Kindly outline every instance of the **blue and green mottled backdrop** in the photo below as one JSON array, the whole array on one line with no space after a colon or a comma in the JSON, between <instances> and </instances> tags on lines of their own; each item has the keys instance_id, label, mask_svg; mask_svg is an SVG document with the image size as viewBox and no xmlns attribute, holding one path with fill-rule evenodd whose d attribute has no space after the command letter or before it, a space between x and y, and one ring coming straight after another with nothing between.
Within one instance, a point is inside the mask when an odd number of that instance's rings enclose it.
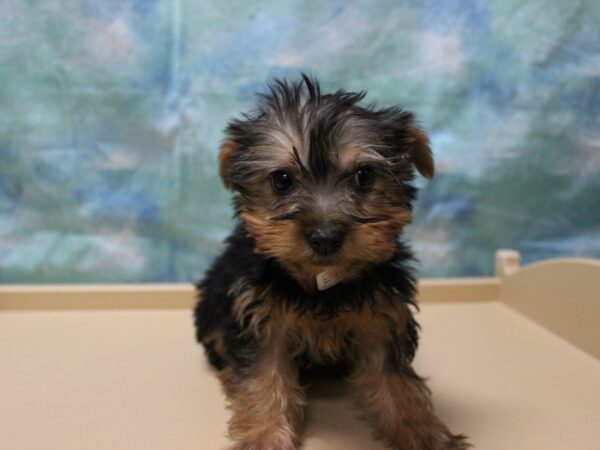
<instances>
[{"instance_id":1,"label":"blue and green mottled backdrop","mask_svg":"<svg viewBox=\"0 0 600 450\"><path fill-rule=\"evenodd\" d=\"M226 119L251 105L254 93L272 76L296 77L300 70L316 74L327 88L368 89L370 98L383 105L400 104L415 111L431 135L438 168L436 180L424 187L411 234L425 275L476 275L492 273L492 254L498 246L520 249L526 261L565 255L600 256L600 2L596 0L327 1L307 0L258 1L144 0L0 0L0 282L79 282L192 280L198 276L218 250L231 225L229 200L216 175L216 151Z\"/></svg>"}]
</instances>

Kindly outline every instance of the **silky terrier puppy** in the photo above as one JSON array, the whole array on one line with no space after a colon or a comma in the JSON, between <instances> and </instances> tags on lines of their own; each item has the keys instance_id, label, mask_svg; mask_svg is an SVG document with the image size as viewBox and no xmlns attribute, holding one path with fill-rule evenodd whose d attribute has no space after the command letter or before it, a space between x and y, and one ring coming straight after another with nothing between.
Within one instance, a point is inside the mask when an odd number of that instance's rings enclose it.
<instances>
[{"instance_id":1,"label":"silky terrier puppy","mask_svg":"<svg viewBox=\"0 0 600 450\"><path fill-rule=\"evenodd\" d=\"M411 266L412 252L399 238L411 218L412 203L417 192L413 184L415 170L428 179L434 175L434 165L427 138L410 112L394 107L382 109L359 104L365 94L342 91L322 95L317 81L303 75L301 82L274 81L262 97L257 111L230 122L219 154L220 174L225 186L233 192L237 227L228 239L225 250L197 286L200 298L194 313L197 336L224 387L232 414L228 428L234 450L297 450L305 403L303 375L327 368L343 374L357 394L357 404L373 425L375 436L392 449L415 450L467 449L464 436L452 434L434 413L429 388L411 367L418 340L418 326L410 309L415 305L415 280Z\"/></svg>"}]
</instances>

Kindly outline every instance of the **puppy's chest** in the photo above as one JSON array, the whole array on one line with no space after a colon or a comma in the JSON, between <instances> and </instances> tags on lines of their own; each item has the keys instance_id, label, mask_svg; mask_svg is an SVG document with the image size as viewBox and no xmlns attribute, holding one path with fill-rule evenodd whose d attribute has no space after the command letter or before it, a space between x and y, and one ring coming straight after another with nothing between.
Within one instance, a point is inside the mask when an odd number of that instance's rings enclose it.
<instances>
[{"instance_id":1,"label":"puppy's chest","mask_svg":"<svg viewBox=\"0 0 600 450\"><path fill-rule=\"evenodd\" d=\"M389 339L392 325L386 318L375 315L371 312L361 311L363 312L347 312L335 317L327 319L314 318L309 315L301 315L289 314L285 319L284 338L286 347L293 356L297 356L303 354L320 363L326 363L345 358L354 353L354 349L358 346L365 345L372 340Z\"/></svg>"}]
</instances>

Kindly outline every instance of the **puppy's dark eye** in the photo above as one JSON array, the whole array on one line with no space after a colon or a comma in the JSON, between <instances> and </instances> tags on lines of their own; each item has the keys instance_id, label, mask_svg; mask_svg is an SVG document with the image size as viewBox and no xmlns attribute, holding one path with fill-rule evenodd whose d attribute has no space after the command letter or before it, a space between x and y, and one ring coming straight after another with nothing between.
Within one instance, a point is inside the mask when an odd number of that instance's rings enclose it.
<instances>
[{"instance_id":1,"label":"puppy's dark eye","mask_svg":"<svg viewBox=\"0 0 600 450\"><path fill-rule=\"evenodd\" d=\"M370 188L373 184L375 180L375 175L373 170L369 167L360 167L355 174L355 180L358 187L362 189L366 189Z\"/></svg>"},{"instance_id":2,"label":"puppy's dark eye","mask_svg":"<svg viewBox=\"0 0 600 450\"><path fill-rule=\"evenodd\" d=\"M271 173L271 184L274 190L278 192L284 192L290 189L293 184L293 180L291 174L287 171L283 170L279 170Z\"/></svg>"}]
</instances>

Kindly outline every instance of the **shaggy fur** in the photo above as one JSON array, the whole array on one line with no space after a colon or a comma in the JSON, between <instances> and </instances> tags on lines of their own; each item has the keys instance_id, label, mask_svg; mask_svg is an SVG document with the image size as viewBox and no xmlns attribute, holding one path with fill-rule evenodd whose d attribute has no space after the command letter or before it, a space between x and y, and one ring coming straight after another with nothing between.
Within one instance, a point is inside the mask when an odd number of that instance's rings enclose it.
<instances>
[{"instance_id":1,"label":"shaggy fur","mask_svg":"<svg viewBox=\"0 0 600 450\"><path fill-rule=\"evenodd\" d=\"M298 82L274 81L255 113L230 122L219 156L221 176L226 187L233 191L235 211L239 222L224 251L197 287L200 297L194 314L198 341L204 345L210 363L216 368L227 395L232 415L228 426L233 450L297 450L305 397L299 377L317 368L345 375L359 396L357 403L373 426L375 435L392 449L415 450L466 449L468 445L462 435L453 435L434 414L428 389L411 365L417 346L419 328L413 317L415 290L411 250L398 237L411 219L411 205L417 193L412 183L415 169L425 177L433 177L434 167L426 135L415 124L413 115L398 108L377 109L359 105L365 93L336 92L322 95L317 82L305 76Z\"/></svg>"}]
</instances>

